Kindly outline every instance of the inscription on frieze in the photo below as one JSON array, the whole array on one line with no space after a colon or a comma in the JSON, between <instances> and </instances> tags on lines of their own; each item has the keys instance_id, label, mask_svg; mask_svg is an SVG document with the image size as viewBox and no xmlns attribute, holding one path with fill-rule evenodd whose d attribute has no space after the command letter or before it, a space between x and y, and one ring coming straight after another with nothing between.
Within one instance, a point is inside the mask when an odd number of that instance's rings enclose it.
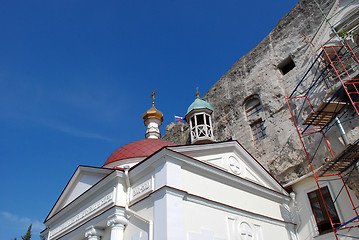
<instances>
[{"instance_id":1,"label":"inscription on frieze","mask_svg":"<svg viewBox=\"0 0 359 240\"><path fill-rule=\"evenodd\" d=\"M73 217L69 219L59 226L52 230L50 230L50 238L55 235L70 227L88 216L92 213L104 206L108 204L106 203L112 202L113 196L112 192L91 205Z\"/></svg>"},{"instance_id":2,"label":"inscription on frieze","mask_svg":"<svg viewBox=\"0 0 359 240\"><path fill-rule=\"evenodd\" d=\"M131 201L132 201L139 198L149 192L152 191L152 179L150 179L136 186L132 187L132 194Z\"/></svg>"}]
</instances>

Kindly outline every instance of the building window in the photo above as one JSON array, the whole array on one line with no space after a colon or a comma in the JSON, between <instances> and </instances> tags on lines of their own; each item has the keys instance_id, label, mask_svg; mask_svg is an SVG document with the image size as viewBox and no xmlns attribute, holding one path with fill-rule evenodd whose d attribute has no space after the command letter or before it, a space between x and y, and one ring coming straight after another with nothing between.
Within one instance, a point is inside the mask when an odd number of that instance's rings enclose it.
<instances>
[{"instance_id":1,"label":"building window","mask_svg":"<svg viewBox=\"0 0 359 240\"><path fill-rule=\"evenodd\" d=\"M335 207L331 197L330 194L328 187L322 187L321 190L325 203L325 205L324 204L321 196L319 190L311 191L313 192L308 193L308 196L310 203L316 222L318 230L320 234L326 233L332 231L332 228L329 217L326 211L325 206L326 205L327 208L330 216L333 223L340 223L340 221Z\"/></svg>"},{"instance_id":2,"label":"building window","mask_svg":"<svg viewBox=\"0 0 359 240\"><path fill-rule=\"evenodd\" d=\"M285 75L295 67L295 64L291 57L289 55L289 57L285 59L278 65L278 69L280 70L283 75Z\"/></svg>"},{"instance_id":3,"label":"building window","mask_svg":"<svg viewBox=\"0 0 359 240\"><path fill-rule=\"evenodd\" d=\"M194 115L190 118L191 136L191 138L192 142L206 138L211 138L213 137L210 116L207 114L203 113L199 113Z\"/></svg>"},{"instance_id":4,"label":"building window","mask_svg":"<svg viewBox=\"0 0 359 240\"><path fill-rule=\"evenodd\" d=\"M262 111L262 106L258 100L257 98L257 101L253 101L250 103L252 103L251 105L253 106L247 106L250 108L246 109L246 111L247 117L250 118L252 116L257 114Z\"/></svg>"},{"instance_id":5,"label":"building window","mask_svg":"<svg viewBox=\"0 0 359 240\"><path fill-rule=\"evenodd\" d=\"M254 117L258 114L263 111L262 106L258 97L256 96L252 96L248 98L247 99L244 104L246 114L248 119L250 119Z\"/></svg>"},{"instance_id":6,"label":"building window","mask_svg":"<svg viewBox=\"0 0 359 240\"><path fill-rule=\"evenodd\" d=\"M264 111L263 110L261 102L258 96L254 95L247 98L244 103L244 108L247 118L248 121L252 131L253 137L255 142L259 142L266 138L266 133L264 123L263 119L262 121L263 114L259 114Z\"/></svg>"},{"instance_id":7,"label":"building window","mask_svg":"<svg viewBox=\"0 0 359 240\"><path fill-rule=\"evenodd\" d=\"M266 138L266 134L264 124L265 123L261 120L263 119L258 119L258 120L251 124L251 127L254 139L257 142L259 142Z\"/></svg>"}]
</instances>

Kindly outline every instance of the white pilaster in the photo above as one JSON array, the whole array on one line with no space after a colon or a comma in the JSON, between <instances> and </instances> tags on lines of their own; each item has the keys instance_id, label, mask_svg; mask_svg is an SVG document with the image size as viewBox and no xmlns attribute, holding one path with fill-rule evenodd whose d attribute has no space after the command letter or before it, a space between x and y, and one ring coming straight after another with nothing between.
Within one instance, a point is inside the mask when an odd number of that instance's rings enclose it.
<instances>
[{"instance_id":1,"label":"white pilaster","mask_svg":"<svg viewBox=\"0 0 359 240\"><path fill-rule=\"evenodd\" d=\"M154 200L154 238L161 240L171 239L172 240L180 240L185 239L184 226L184 216L183 197L183 193L179 192L173 189L182 189L181 172L181 166L173 162L170 162L168 158L161 164L156 167L155 184L155 189L162 189L155 195L153 195ZM172 188L162 188L165 186L168 186Z\"/></svg>"},{"instance_id":2,"label":"white pilaster","mask_svg":"<svg viewBox=\"0 0 359 240\"><path fill-rule=\"evenodd\" d=\"M113 214L115 215L110 216L107 222L107 224L110 228L111 226L111 235L110 240L123 240L124 238L124 230L126 226L129 222L124 216L117 214Z\"/></svg>"},{"instance_id":3,"label":"white pilaster","mask_svg":"<svg viewBox=\"0 0 359 240\"><path fill-rule=\"evenodd\" d=\"M86 229L85 233L85 237L89 240L100 240L100 239L104 232L103 231L99 229L94 227L95 226L90 226L90 227Z\"/></svg>"},{"instance_id":4,"label":"white pilaster","mask_svg":"<svg viewBox=\"0 0 359 240\"><path fill-rule=\"evenodd\" d=\"M182 189L181 167L180 165L170 161L167 158L165 161L160 164L156 166L155 185L155 189L158 189L164 186L170 186L174 188Z\"/></svg>"},{"instance_id":5,"label":"white pilaster","mask_svg":"<svg viewBox=\"0 0 359 240\"><path fill-rule=\"evenodd\" d=\"M171 239L172 240L181 240L185 239L184 217L183 194L165 188L156 196L154 196L155 200L154 205L154 239L163 240Z\"/></svg>"}]
</instances>

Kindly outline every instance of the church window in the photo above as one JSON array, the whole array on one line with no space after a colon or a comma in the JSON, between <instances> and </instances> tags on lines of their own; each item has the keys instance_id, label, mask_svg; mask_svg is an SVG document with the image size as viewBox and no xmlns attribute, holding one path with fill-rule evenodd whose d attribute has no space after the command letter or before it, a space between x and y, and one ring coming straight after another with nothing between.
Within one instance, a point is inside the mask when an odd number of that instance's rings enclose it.
<instances>
[{"instance_id":1,"label":"church window","mask_svg":"<svg viewBox=\"0 0 359 240\"><path fill-rule=\"evenodd\" d=\"M267 137L264 125L264 121L263 123L262 119L258 119L258 120L252 123L251 126L252 131L254 139L256 142L260 142L261 141Z\"/></svg>"},{"instance_id":2,"label":"church window","mask_svg":"<svg viewBox=\"0 0 359 240\"><path fill-rule=\"evenodd\" d=\"M285 59L278 65L278 69L280 70L283 75L285 75L295 67L295 64L291 57L292 56L290 56Z\"/></svg>"},{"instance_id":3,"label":"church window","mask_svg":"<svg viewBox=\"0 0 359 240\"><path fill-rule=\"evenodd\" d=\"M326 206L329 213L331 219L333 223L339 223L340 221L335 207L329 191L328 187L324 187L320 189L323 196L325 202L325 205L323 201L321 196L319 190L316 190L308 193L308 196L312 210L312 211L314 215L317 227L320 234L326 233L331 231L332 229L331 223L325 207L326 204Z\"/></svg>"}]
</instances>

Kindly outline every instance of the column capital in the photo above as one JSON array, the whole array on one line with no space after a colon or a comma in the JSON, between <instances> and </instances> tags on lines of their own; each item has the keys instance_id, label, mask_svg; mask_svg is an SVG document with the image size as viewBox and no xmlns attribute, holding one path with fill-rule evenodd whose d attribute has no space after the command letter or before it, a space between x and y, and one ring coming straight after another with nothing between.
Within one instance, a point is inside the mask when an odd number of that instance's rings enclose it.
<instances>
[{"instance_id":1,"label":"column capital","mask_svg":"<svg viewBox=\"0 0 359 240\"><path fill-rule=\"evenodd\" d=\"M111 227L116 227L114 226L122 225L124 227L129 223L128 219L123 216L123 215L118 214L114 214L112 215L108 218L107 225Z\"/></svg>"},{"instance_id":2,"label":"column capital","mask_svg":"<svg viewBox=\"0 0 359 240\"><path fill-rule=\"evenodd\" d=\"M100 239L100 238L103 234L104 232L103 231L99 229L94 227L95 226L91 226L87 228L86 227L85 236L86 237L90 240L96 240Z\"/></svg>"}]
</instances>

